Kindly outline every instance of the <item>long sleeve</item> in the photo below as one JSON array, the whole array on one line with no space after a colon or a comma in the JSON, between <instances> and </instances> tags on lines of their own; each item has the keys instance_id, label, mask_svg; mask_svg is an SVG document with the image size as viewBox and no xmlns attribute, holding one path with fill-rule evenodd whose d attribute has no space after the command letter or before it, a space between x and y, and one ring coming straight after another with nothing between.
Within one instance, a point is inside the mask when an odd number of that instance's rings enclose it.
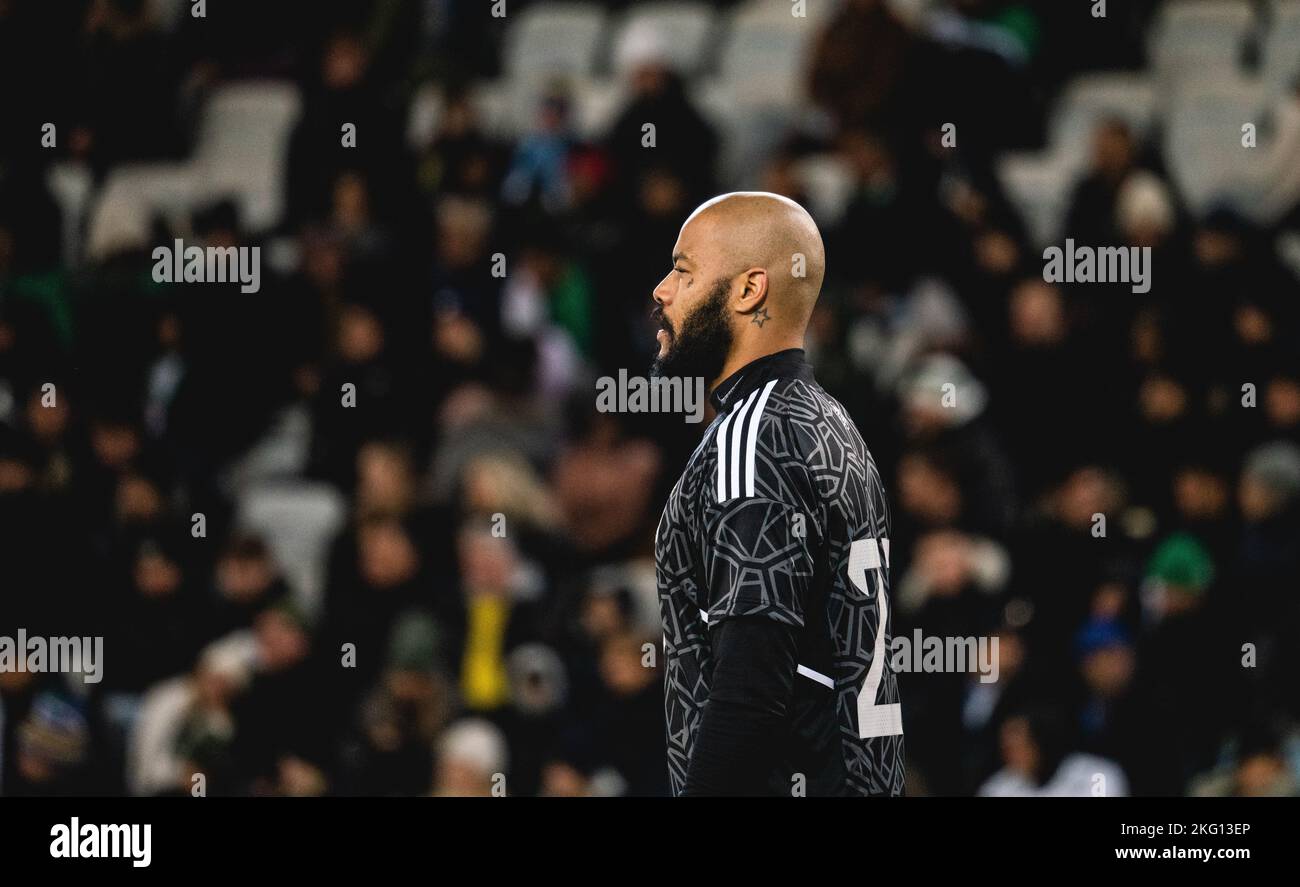
<instances>
[{"instance_id":1,"label":"long sleeve","mask_svg":"<svg viewBox=\"0 0 1300 887\"><path fill-rule=\"evenodd\" d=\"M795 627L764 616L726 618L712 631L714 665L709 697L702 714L687 773L684 796L749 795L762 793L772 766L780 752L783 723L797 665Z\"/></svg>"}]
</instances>

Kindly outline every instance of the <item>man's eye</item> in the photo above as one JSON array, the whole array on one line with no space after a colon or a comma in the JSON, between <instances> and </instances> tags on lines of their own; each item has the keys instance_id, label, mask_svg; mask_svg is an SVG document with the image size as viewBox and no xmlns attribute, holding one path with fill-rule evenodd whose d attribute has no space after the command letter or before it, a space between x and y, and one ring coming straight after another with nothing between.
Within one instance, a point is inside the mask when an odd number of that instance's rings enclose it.
<instances>
[{"instance_id":1,"label":"man's eye","mask_svg":"<svg viewBox=\"0 0 1300 887\"><path fill-rule=\"evenodd\" d=\"M686 270L687 269L677 268L672 269L679 274L683 274L687 273Z\"/></svg>"}]
</instances>

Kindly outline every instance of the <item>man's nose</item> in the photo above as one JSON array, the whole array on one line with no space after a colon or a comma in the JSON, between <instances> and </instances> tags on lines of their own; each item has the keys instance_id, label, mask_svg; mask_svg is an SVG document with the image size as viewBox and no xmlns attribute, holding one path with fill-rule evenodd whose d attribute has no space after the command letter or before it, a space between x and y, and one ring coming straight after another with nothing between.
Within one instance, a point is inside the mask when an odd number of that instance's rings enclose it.
<instances>
[{"instance_id":1,"label":"man's nose","mask_svg":"<svg viewBox=\"0 0 1300 887\"><path fill-rule=\"evenodd\" d=\"M658 304L662 306L665 302L666 298L666 291L668 282L671 275L667 275L656 287L652 294L652 299Z\"/></svg>"}]
</instances>

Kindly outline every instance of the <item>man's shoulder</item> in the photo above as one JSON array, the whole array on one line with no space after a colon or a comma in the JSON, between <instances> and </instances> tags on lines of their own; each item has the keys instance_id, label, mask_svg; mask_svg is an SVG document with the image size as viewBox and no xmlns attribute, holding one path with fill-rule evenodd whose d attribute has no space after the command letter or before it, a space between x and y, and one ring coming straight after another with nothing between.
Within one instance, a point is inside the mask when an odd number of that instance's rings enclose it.
<instances>
[{"instance_id":1,"label":"man's shoulder","mask_svg":"<svg viewBox=\"0 0 1300 887\"><path fill-rule=\"evenodd\" d=\"M717 501L723 503L742 498L767 498L792 504L805 498L800 488L806 486L808 457L815 446L817 418L826 408L823 402L825 395L817 385L801 379L784 377L769 380L739 401L712 430L711 451Z\"/></svg>"}]
</instances>

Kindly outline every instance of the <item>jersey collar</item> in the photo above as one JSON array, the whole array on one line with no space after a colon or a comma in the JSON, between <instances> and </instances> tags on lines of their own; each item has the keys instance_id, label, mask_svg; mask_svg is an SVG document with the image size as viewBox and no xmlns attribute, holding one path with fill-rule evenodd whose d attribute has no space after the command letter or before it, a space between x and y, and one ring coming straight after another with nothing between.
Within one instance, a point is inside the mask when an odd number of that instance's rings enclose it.
<instances>
[{"instance_id":1,"label":"jersey collar","mask_svg":"<svg viewBox=\"0 0 1300 887\"><path fill-rule=\"evenodd\" d=\"M776 378L796 378L808 381L813 381L812 367L806 362L804 349L792 348L766 355L747 364L718 384L710 394L710 400L717 411L721 412L770 380Z\"/></svg>"}]
</instances>

